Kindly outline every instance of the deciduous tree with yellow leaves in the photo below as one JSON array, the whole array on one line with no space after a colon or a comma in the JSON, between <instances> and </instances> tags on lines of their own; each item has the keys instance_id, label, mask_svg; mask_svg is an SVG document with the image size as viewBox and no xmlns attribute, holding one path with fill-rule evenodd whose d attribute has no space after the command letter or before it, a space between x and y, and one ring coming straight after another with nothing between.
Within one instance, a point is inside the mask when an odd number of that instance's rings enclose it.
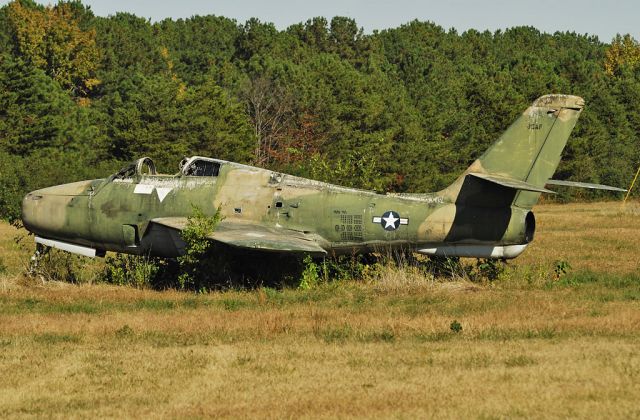
<instances>
[{"instance_id":1,"label":"deciduous tree with yellow leaves","mask_svg":"<svg viewBox=\"0 0 640 420\"><path fill-rule=\"evenodd\" d=\"M54 6L43 7L29 1L15 0L8 4L7 15L15 51L27 62L43 70L63 87L78 96L85 95L100 82L94 76L100 60L99 51L96 45L96 34L95 29L82 30L79 20L79 12L85 8L78 2L61 2Z\"/></svg>"},{"instance_id":2,"label":"deciduous tree with yellow leaves","mask_svg":"<svg viewBox=\"0 0 640 420\"><path fill-rule=\"evenodd\" d=\"M612 42L610 47L606 50L606 56L604 65L606 73L611 76L618 74L623 67L627 67L632 70L637 69L640 65L640 44L631 35L627 34L623 36L617 35Z\"/></svg>"}]
</instances>

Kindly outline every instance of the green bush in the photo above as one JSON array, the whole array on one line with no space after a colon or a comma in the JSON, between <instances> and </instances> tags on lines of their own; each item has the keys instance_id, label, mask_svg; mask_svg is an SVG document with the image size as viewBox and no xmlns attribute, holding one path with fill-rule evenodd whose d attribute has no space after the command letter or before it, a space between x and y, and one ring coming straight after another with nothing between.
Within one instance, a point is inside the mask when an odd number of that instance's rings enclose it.
<instances>
[{"instance_id":1,"label":"green bush","mask_svg":"<svg viewBox=\"0 0 640 420\"><path fill-rule=\"evenodd\" d=\"M450 326L450 330L454 333L459 333L461 332L463 328L461 324L456 320L455 320L451 322Z\"/></svg>"},{"instance_id":2,"label":"green bush","mask_svg":"<svg viewBox=\"0 0 640 420\"><path fill-rule=\"evenodd\" d=\"M46 281L60 281L74 283L89 283L99 278L99 274L97 270L99 262L92 262L88 258L55 249L49 249L42 257L36 266L28 273L32 277L36 277Z\"/></svg>"},{"instance_id":3,"label":"green bush","mask_svg":"<svg viewBox=\"0 0 640 420\"><path fill-rule=\"evenodd\" d=\"M505 271L506 266L504 262L500 260L492 259L483 259L481 258L476 260L475 266L471 272L469 277L471 281L493 281L498 279Z\"/></svg>"},{"instance_id":4,"label":"green bush","mask_svg":"<svg viewBox=\"0 0 640 420\"><path fill-rule=\"evenodd\" d=\"M203 288L209 288L213 285L218 284L227 270L226 262L222 252L212 252L212 242L208 237L214 230L217 224L222 218L219 207L213 216L207 216L198 206L193 206L193 215L188 220L187 226L181 231L181 236L185 243L185 254L177 258L180 272L178 276L178 284L181 289L185 288L199 290Z\"/></svg>"},{"instance_id":5,"label":"green bush","mask_svg":"<svg viewBox=\"0 0 640 420\"><path fill-rule=\"evenodd\" d=\"M557 260L554 264L554 270L555 278L556 280L560 280L562 278L567 275L567 273L571 270L571 266L569 262L565 260Z\"/></svg>"},{"instance_id":6,"label":"green bush","mask_svg":"<svg viewBox=\"0 0 640 420\"><path fill-rule=\"evenodd\" d=\"M217 286L225 278L226 268L223 255L219 252L213 252L212 243L208 236L214 229L220 218L220 209L212 216L206 216L202 210L194 206L192 216L188 218L187 226L181 233L182 238L185 242L185 254L175 259L169 259L156 257L120 254L111 257L107 257L102 279L107 282L119 285L127 285L139 288L151 287L156 289L175 288L199 291L207 291Z\"/></svg>"},{"instance_id":7,"label":"green bush","mask_svg":"<svg viewBox=\"0 0 640 420\"><path fill-rule=\"evenodd\" d=\"M306 255L303 261L304 266L304 270L302 271L301 278L299 286L300 289L307 290L317 286L321 282L322 278L320 274L321 272L321 266L315 263L310 255Z\"/></svg>"},{"instance_id":8,"label":"green bush","mask_svg":"<svg viewBox=\"0 0 640 420\"><path fill-rule=\"evenodd\" d=\"M119 285L127 285L139 288L144 288L153 286L161 270L162 261L160 259L147 256L143 256L123 254L118 254L106 258L105 263L105 269L102 277L104 281Z\"/></svg>"},{"instance_id":9,"label":"green bush","mask_svg":"<svg viewBox=\"0 0 640 420\"><path fill-rule=\"evenodd\" d=\"M299 275L298 288L306 290L311 289L323 283L347 281L360 281L370 279L379 271L381 258L373 254L357 255L337 255L313 259L310 255L305 256L299 269Z\"/></svg>"}]
</instances>

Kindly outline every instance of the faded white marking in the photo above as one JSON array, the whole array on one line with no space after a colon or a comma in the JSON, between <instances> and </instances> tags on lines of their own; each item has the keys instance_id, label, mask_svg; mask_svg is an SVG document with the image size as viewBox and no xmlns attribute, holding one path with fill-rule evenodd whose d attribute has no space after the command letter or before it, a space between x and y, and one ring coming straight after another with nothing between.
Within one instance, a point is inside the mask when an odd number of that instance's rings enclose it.
<instances>
[{"instance_id":1,"label":"faded white marking","mask_svg":"<svg viewBox=\"0 0 640 420\"><path fill-rule=\"evenodd\" d=\"M198 188L204 185L215 185L215 178L209 177L181 177L157 175L159 176L145 176L143 183L147 185L154 185L156 188L161 187L177 189L181 189L185 188L190 190Z\"/></svg>"},{"instance_id":2,"label":"faded white marking","mask_svg":"<svg viewBox=\"0 0 640 420\"><path fill-rule=\"evenodd\" d=\"M408 225L409 219L405 218L401 218L400 220L400 224L403 225Z\"/></svg>"},{"instance_id":3,"label":"faded white marking","mask_svg":"<svg viewBox=\"0 0 640 420\"><path fill-rule=\"evenodd\" d=\"M263 234L251 232L247 232L246 234L245 232L245 236L261 238L266 236Z\"/></svg>"},{"instance_id":4,"label":"faded white marking","mask_svg":"<svg viewBox=\"0 0 640 420\"><path fill-rule=\"evenodd\" d=\"M134 190L134 193L139 194L152 194L154 187L153 185L143 184L137 184Z\"/></svg>"},{"instance_id":5,"label":"faded white marking","mask_svg":"<svg viewBox=\"0 0 640 420\"><path fill-rule=\"evenodd\" d=\"M158 195L160 202L162 202L167 195L172 189L173 188L161 187L156 187L156 191Z\"/></svg>"},{"instance_id":6,"label":"faded white marking","mask_svg":"<svg viewBox=\"0 0 640 420\"><path fill-rule=\"evenodd\" d=\"M373 217L373 223L381 223L382 219L381 217Z\"/></svg>"},{"instance_id":7,"label":"faded white marking","mask_svg":"<svg viewBox=\"0 0 640 420\"><path fill-rule=\"evenodd\" d=\"M424 200L425 201L428 203L435 203L435 204L444 202L444 198L440 196L435 196L437 197L425 197Z\"/></svg>"}]
</instances>

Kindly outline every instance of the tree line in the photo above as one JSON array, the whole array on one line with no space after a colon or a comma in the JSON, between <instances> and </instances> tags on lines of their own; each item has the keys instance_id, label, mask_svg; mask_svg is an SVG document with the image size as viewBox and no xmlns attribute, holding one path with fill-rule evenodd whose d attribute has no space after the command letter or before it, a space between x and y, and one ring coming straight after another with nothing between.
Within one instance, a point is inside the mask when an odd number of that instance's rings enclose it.
<instances>
[{"instance_id":1,"label":"tree line","mask_svg":"<svg viewBox=\"0 0 640 420\"><path fill-rule=\"evenodd\" d=\"M569 142L555 178L627 186L640 162L640 45L629 35L620 36L606 43L593 36L569 32L543 33L530 26L490 32L445 30L433 22L413 21L396 28L365 34L353 19L316 17L281 30L254 17L244 23L214 15L153 22L126 12L100 18L79 1L63 1L48 7L29 0L15 0L0 8L0 218L17 221L21 197L31 189L86 178L104 177L129 161L145 155L153 157L162 171L173 173L182 157L196 154L221 158L351 186L391 192L427 192L446 186L499 136L534 99L546 93L567 93L583 96L588 104Z\"/></svg>"}]
</instances>

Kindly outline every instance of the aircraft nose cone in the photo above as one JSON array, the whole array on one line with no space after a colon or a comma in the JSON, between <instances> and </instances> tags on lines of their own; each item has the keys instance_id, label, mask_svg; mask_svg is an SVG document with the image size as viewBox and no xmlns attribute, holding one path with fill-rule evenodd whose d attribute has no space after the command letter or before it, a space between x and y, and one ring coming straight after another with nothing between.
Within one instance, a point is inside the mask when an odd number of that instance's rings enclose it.
<instances>
[{"instance_id":1,"label":"aircraft nose cone","mask_svg":"<svg viewBox=\"0 0 640 420\"><path fill-rule=\"evenodd\" d=\"M39 190L27 194L22 201L22 220L26 229L38 235L45 236L52 236L59 232L63 229L65 221L65 202L66 197L46 194Z\"/></svg>"},{"instance_id":2,"label":"aircraft nose cone","mask_svg":"<svg viewBox=\"0 0 640 420\"><path fill-rule=\"evenodd\" d=\"M44 197L36 192L30 192L23 198L22 203L22 221L26 229L32 232L38 231L38 216L39 210L42 206L42 201Z\"/></svg>"},{"instance_id":3,"label":"aircraft nose cone","mask_svg":"<svg viewBox=\"0 0 640 420\"><path fill-rule=\"evenodd\" d=\"M74 207L73 202L84 197L88 197L92 193L94 180L87 180L68 184L64 184L45 188L27 193L22 202L22 217L23 223L28 230L38 235L50 238L60 238L79 235L78 229L82 224L86 214ZM75 221L71 227L69 220L75 217ZM88 206L81 206L84 210ZM76 212L71 211L75 208Z\"/></svg>"}]
</instances>

